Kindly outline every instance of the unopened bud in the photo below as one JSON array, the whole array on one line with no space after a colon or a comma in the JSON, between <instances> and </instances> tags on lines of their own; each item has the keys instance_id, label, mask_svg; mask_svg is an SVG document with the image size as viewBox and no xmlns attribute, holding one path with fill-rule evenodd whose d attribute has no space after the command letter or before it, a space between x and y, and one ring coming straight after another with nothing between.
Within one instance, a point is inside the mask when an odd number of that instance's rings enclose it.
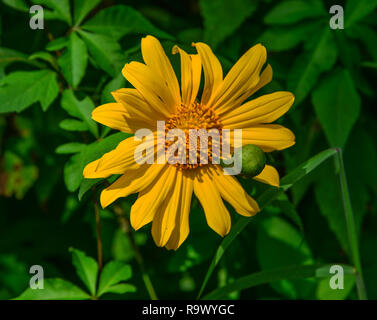
<instances>
[{"instance_id":1,"label":"unopened bud","mask_svg":"<svg viewBox=\"0 0 377 320\"><path fill-rule=\"evenodd\" d=\"M242 147L240 152L234 152L234 157L239 157L238 159L234 159L234 163L242 163L241 175L251 178L256 176L260 174L263 170L265 166L266 162L266 157L262 149L255 145L249 144ZM230 167L234 164L226 164L221 160L221 166L226 167Z\"/></svg>"}]
</instances>

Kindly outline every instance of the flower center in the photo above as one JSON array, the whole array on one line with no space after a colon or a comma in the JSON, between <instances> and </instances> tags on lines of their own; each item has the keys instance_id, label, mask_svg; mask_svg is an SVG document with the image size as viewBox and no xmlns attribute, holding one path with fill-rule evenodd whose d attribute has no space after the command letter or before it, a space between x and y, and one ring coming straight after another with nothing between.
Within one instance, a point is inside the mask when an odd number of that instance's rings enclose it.
<instances>
[{"instance_id":1,"label":"flower center","mask_svg":"<svg viewBox=\"0 0 377 320\"><path fill-rule=\"evenodd\" d=\"M194 169L205 165L211 162L213 154L218 152L222 138L222 125L219 118L213 110L194 101L190 106L182 105L178 107L177 112L166 122L166 135L170 129L181 129L185 134L185 141L182 147L185 148L185 164L181 161L174 164L176 166L180 169ZM203 142L206 148L202 150L208 155L204 158L200 151L200 147ZM170 141L166 140L165 149L167 152L168 148L176 141ZM195 144L196 148L192 149Z\"/></svg>"}]
</instances>

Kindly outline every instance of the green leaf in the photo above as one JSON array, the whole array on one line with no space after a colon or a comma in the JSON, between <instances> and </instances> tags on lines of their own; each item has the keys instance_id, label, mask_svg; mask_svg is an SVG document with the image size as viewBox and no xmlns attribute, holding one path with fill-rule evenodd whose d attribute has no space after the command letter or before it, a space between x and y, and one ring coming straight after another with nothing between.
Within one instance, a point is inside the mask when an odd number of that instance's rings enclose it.
<instances>
[{"instance_id":1,"label":"green leaf","mask_svg":"<svg viewBox=\"0 0 377 320\"><path fill-rule=\"evenodd\" d=\"M25 290L22 294L14 299L19 300L83 300L90 299L90 295L85 292L70 282L59 278L54 278L50 279L44 279L44 289L33 289L29 288Z\"/></svg>"},{"instance_id":2,"label":"green leaf","mask_svg":"<svg viewBox=\"0 0 377 320\"><path fill-rule=\"evenodd\" d=\"M82 121L74 119L64 119L59 123L59 127L65 130L70 131L86 131L89 129L86 123Z\"/></svg>"},{"instance_id":3,"label":"green leaf","mask_svg":"<svg viewBox=\"0 0 377 320\"><path fill-rule=\"evenodd\" d=\"M268 204L278 197L282 191L285 191L292 187L295 183L299 181L305 176L311 172L326 160L337 153L336 149L329 149L319 153L303 163L281 179L280 184L280 189L272 188L267 189L257 200L258 203L261 210ZM230 245L248 224L252 219L241 217L233 227L228 235L223 239L214 256L208 269L198 295L200 297L211 275L227 249Z\"/></svg>"},{"instance_id":4,"label":"green leaf","mask_svg":"<svg viewBox=\"0 0 377 320\"><path fill-rule=\"evenodd\" d=\"M89 97L86 97L82 100L77 100L72 90L65 90L62 95L61 106L67 111L69 115L78 118L83 121L96 138L98 135L98 126L91 117L91 114L94 108L94 104Z\"/></svg>"},{"instance_id":5,"label":"green leaf","mask_svg":"<svg viewBox=\"0 0 377 320\"><path fill-rule=\"evenodd\" d=\"M278 27L269 29L264 32L258 40L264 45L265 45L268 51L282 51L291 49L295 47L303 41L307 39L309 34L310 34L319 28L317 23L306 23L299 26L290 27L284 28Z\"/></svg>"},{"instance_id":6,"label":"green leaf","mask_svg":"<svg viewBox=\"0 0 377 320\"><path fill-rule=\"evenodd\" d=\"M68 143L58 146L55 151L58 154L69 154L81 152L86 146L86 145L81 143L75 142L70 142L72 143Z\"/></svg>"},{"instance_id":7,"label":"green leaf","mask_svg":"<svg viewBox=\"0 0 377 320\"><path fill-rule=\"evenodd\" d=\"M14 9L25 12L29 12L29 7L25 0L3 0L1 1L10 7L11 7Z\"/></svg>"},{"instance_id":8,"label":"green leaf","mask_svg":"<svg viewBox=\"0 0 377 320\"><path fill-rule=\"evenodd\" d=\"M77 274L89 290L92 296L95 296L98 271L98 265L96 261L92 258L88 256L83 252L73 248L69 248L72 253L72 262L75 267Z\"/></svg>"},{"instance_id":9,"label":"green leaf","mask_svg":"<svg viewBox=\"0 0 377 320\"><path fill-rule=\"evenodd\" d=\"M258 285L269 283L280 280L289 279L293 279L312 278L316 277L320 278L323 277L322 273L323 267L316 265L309 265L305 266L291 266L279 268L276 268L272 270L264 271L245 276L236 280L232 283L228 285L213 291L204 297L203 299L208 300L212 300L221 299L227 296L231 292L245 289L257 286ZM352 272L352 267L346 266L345 273ZM327 269L330 267L326 267Z\"/></svg>"},{"instance_id":10,"label":"green leaf","mask_svg":"<svg viewBox=\"0 0 377 320\"><path fill-rule=\"evenodd\" d=\"M290 219L299 229L302 235L303 235L303 223L299 215L294 206L289 200L286 194L280 194L278 198L275 201L275 205L281 209L282 213Z\"/></svg>"},{"instance_id":11,"label":"green leaf","mask_svg":"<svg viewBox=\"0 0 377 320\"><path fill-rule=\"evenodd\" d=\"M122 294L130 292L136 292L136 287L130 284L126 284L122 283L120 284L114 285L106 289L106 293L111 293Z\"/></svg>"},{"instance_id":12,"label":"green leaf","mask_svg":"<svg viewBox=\"0 0 377 320\"><path fill-rule=\"evenodd\" d=\"M72 156L66 163L64 167L64 180L68 190L72 192L78 189L80 185L83 180L83 170L86 164L99 158L103 156L107 152L112 150L123 140L131 136L125 133L120 132L109 136L101 140L88 145L79 153Z\"/></svg>"},{"instance_id":13,"label":"green leaf","mask_svg":"<svg viewBox=\"0 0 377 320\"><path fill-rule=\"evenodd\" d=\"M334 276L330 272L330 266L321 268L323 269L316 272L318 273L326 275L324 279L321 279L318 283L316 290L316 299L323 300L345 300L352 290L355 284L355 272L353 267L349 266L342 266L344 270L344 288L335 290L331 288L329 284L331 276Z\"/></svg>"},{"instance_id":14,"label":"green leaf","mask_svg":"<svg viewBox=\"0 0 377 320\"><path fill-rule=\"evenodd\" d=\"M124 36L130 34L150 34L163 39L173 39L172 36L154 26L136 10L131 7L123 5L117 5L102 10L82 26L83 29L108 36L114 40L118 40Z\"/></svg>"},{"instance_id":15,"label":"green leaf","mask_svg":"<svg viewBox=\"0 0 377 320\"><path fill-rule=\"evenodd\" d=\"M270 10L264 18L264 23L272 25L278 25L293 24L300 21L305 20L312 18L317 18L321 17L326 16L327 13L323 6L322 1L318 0L289 0L287 1L283 1L278 4Z\"/></svg>"},{"instance_id":16,"label":"green leaf","mask_svg":"<svg viewBox=\"0 0 377 320\"><path fill-rule=\"evenodd\" d=\"M61 57L60 57L58 62L64 76L68 83L74 87L72 88L76 88L81 81L85 73L87 65L88 58L87 49L84 41L79 38L75 32L72 32L70 35L67 49L66 49Z\"/></svg>"},{"instance_id":17,"label":"green leaf","mask_svg":"<svg viewBox=\"0 0 377 320\"><path fill-rule=\"evenodd\" d=\"M299 232L288 223L279 217L273 217L264 220L262 225L258 228L257 241L257 251L258 261L263 271L275 268L276 266L305 265L314 263L311 252L306 242L304 242ZM272 285L274 289L285 296L291 299L304 298L308 298L308 296L314 288L314 284L309 281L302 281L292 282L286 279Z\"/></svg>"},{"instance_id":18,"label":"green leaf","mask_svg":"<svg viewBox=\"0 0 377 320\"><path fill-rule=\"evenodd\" d=\"M114 98L110 93L118 89L125 87L125 83L126 83L124 76L120 73L108 83L106 85L103 89L102 92L101 99L101 103L104 104L112 102L114 102Z\"/></svg>"},{"instance_id":19,"label":"green leaf","mask_svg":"<svg viewBox=\"0 0 377 320\"><path fill-rule=\"evenodd\" d=\"M334 44L333 36L327 25L323 31L319 33L319 38L317 37L310 38L308 50L299 56L290 71L288 77L288 87L295 95L295 101L296 105L303 101L317 82L319 77L322 73L331 69L335 62L338 54L336 46Z\"/></svg>"},{"instance_id":20,"label":"green leaf","mask_svg":"<svg viewBox=\"0 0 377 320\"><path fill-rule=\"evenodd\" d=\"M257 6L256 1L244 0L234 0L230 1L224 0L200 0L199 3L204 22L205 30L204 37L205 35L205 41L215 47L218 45L235 31L244 21L248 17L255 11Z\"/></svg>"},{"instance_id":21,"label":"green leaf","mask_svg":"<svg viewBox=\"0 0 377 320\"><path fill-rule=\"evenodd\" d=\"M61 37L56 39L55 39L47 44L46 46L46 50L49 51L57 51L62 49L68 46L69 39L66 37Z\"/></svg>"},{"instance_id":22,"label":"green leaf","mask_svg":"<svg viewBox=\"0 0 377 320\"><path fill-rule=\"evenodd\" d=\"M48 7L54 10L53 11L53 12L45 10L44 11L44 17L47 19L56 19L64 21L68 23L68 25L72 25L72 20L70 10L70 4L69 0L58 0L60 1L52 0L32 0L33 3Z\"/></svg>"},{"instance_id":23,"label":"green leaf","mask_svg":"<svg viewBox=\"0 0 377 320\"><path fill-rule=\"evenodd\" d=\"M86 192L90 190L90 189L101 181L103 181L103 178L100 178L96 179L83 179L80 185L78 196L79 201L81 201Z\"/></svg>"},{"instance_id":24,"label":"green leaf","mask_svg":"<svg viewBox=\"0 0 377 320\"><path fill-rule=\"evenodd\" d=\"M13 63L18 62L23 62L40 68L44 66L44 65L33 60L29 60L27 55L21 52L12 49L1 47L0 48L0 68L4 68Z\"/></svg>"},{"instance_id":25,"label":"green leaf","mask_svg":"<svg viewBox=\"0 0 377 320\"><path fill-rule=\"evenodd\" d=\"M102 1L100 0L93 0L89 1L85 0L75 0L74 3L74 22L75 26L78 26L88 14L91 11Z\"/></svg>"},{"instance_id":26,"label":"green leaf","mask_svg":"<svg viewBox=\"0 0 377 320\"><path fill-rule=\"evenodd\" d=\"M48 62L56 71L58 68L58 66L55 57L51 54L47 52L43 51L39 51L41 52L36 52L29 56L29 59L32 60L39 59Z\"/></svg>"},{"instance_id":27,"label":"green leaf","mask_svg":"<svg viewBox=\"0 0 377 320\"><path fill-rule=\"evenodd\" d=\"M46 111L58 94L59 89L56 77L56 73L48 70L43 70L39 71L18 71L11 73L2 79L2 87L0 87L0 113L11 112L20 112L36 102L40 102L43 110Z\"/></svg>"},{"instance_id":28,"label":"green leaf","mask_svg":"<svg viewBox=\"0 0 377 320\"><path fill-rule=\"evenodd\" d=\"M97 295L98 297L107 292L112 292L111 289L112 286L117 284L122 281L125 281L131 278L132 274L131 268L129 265L119 261L112 261L107 263L103 269L100 278L98 291Z\"/></svg>"},{"instance_id":29,"label":"green leaf","mask_svg":"<svg viewBox=\"0 0 377 320\"><path fill-rule=\"evenodd\" d=\"M121 47L117 42L110 38L104 35L90 33L82 30L80 30L79 33L85 42L90 53L97 64L101 68L111 76L114 77L120 73L123 64L125 59L124 55L121 51Z\"/></svg>"},{"instance_id":30,"label":"green leaf","mask_svg":"<svg viewBox=\"0 0 377 320\"><path fill-rule=\"evenodd\" d=\"M334 72L322 81L318 88L312 93L312 101L317 115L323 128L327 138L331 146L344 147L353 126L359 116L361 103L360 98L355 88L351 77L346 69Z\"/></svg>"},{"instance_id":31,"label":"green leaf","mask_svg":"<svg viewBox=\"0 0 377 320\"><path fill-rule=\"evenodd\" d=\"M377 7L377 0L347 0L345 10L345 19L344 17L345 24L345 28L352 26L354 24L373 12Z\"/></svg>"},{"instance_id":32,"label":"green leaf","mask_svg":"<svg viewBox=\"0 0 377 320\"><path fill-rule=\"evenodd\" d=\"M38 177L38 167L31 164L29 165L22 160L19 156L11 151L6 150L2 156L2 163L1 172L2 183L1 194L9 197L13 196L17 199L23 199L26 193L34 184Z\"/></svg>"}]
</instances>

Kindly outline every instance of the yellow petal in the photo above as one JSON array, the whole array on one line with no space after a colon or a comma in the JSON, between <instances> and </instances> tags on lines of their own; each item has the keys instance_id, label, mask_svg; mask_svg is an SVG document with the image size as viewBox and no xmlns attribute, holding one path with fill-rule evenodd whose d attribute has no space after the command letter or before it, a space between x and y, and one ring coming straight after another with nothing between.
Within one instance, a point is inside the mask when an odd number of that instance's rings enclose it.
<instances>
[{"instance_id":1,"label":"yellow petal","mask_svg":"<svg viewBox=\"0 0 377 320\"><path fill-rule=\"evenodd\" d=\"M163 113L164 116L168 117L175 112L177 106L176 101L166 84L165 80L148 66L138 62L132 62L125 65L122 71L124 76L139 92L148 103L157 111Z\"/></svg>"},{"instance_id":2,"label":"yellow petal","mask_svg":"<svg viewBox=\"0 0 377 320\"><path fill-rule=\"evenodd\" d=\"M260 44L257 44L248 50L236 63L230 70L224 79L224 80L220 89L216 95L212 97L208 104L212 106L216 111L219 114L234 107L235 103L239 103L239 97L242 97L244 100L249 97L244 94L247 93L258 84L260 77L260 72L263 65L265 64L267 55L265 47Z\"/></svg>"},{"instance_id":3,"label":"yellow petal","mask_svg":"<svg viewBox=\"0 0 377 320\"><path fill-rule=\"evenodd\" d=\"M170 249L177 250L183 242L187 237L189 233L189 216L191 204L191 200L193 191L193 173L189 170L185 170L187 171L183 171L182 192L180 202L180 207L178 212L176 216L175 227L168 242L166 243L166 247L169 251Z\"/></svg>"},{"instance_id":4,"label":"yellow petal","mask_svg":"<svg viewBox=\"0 0 377 320\"><path fill-rule=\"evenodd\" d=\"M253 144L261 148L264 152L268 152L285 149L295 144L295 137L292 131L280 125L274 124L263 124L261 125L256 125L250 128L242 129L242 145ZM232 130L230 133L230 145L233 146L235 145L234 137L234 133ZM225 135L226 139L229 135Z\"/></svg>"},{"instance_id":5,"label":"yellow petal","mask_svg":"<svg viewBox=\"0 0 377 320\"><path fill-rule=\"evenodd\" d=\"M202 104L207 104L213 94L214 96L222 83L223 77L223 73L221 65L219 61L212 51L210 47L202 42L192 44L196 47L196 48L200 57L201 62L203 66L204 76L205 80L204 84L203 93L201 99Z\"/></svg>"},{"instance_id":6,"label":"yellow petal","mask_svg":"<svg viewBox=\"0 0 377 320\"><path fill-rule=\"evenodd\" d=\"M162 170L158 179L154 183L150 185L139 193L138 198L131 208L131 212L130 221L133 228L137 230L152 221L157 211L163 204L165 199L170 197L175 183L176 177L176 173L177 169L170 165L166 165Z\"/></svg>"},{"instance_id":7,"label":"yellow petal","mask_svg":"<svg viewBox=\"0 0 377 320\"><path fill-rule=\"evenodd\" d=\"M267 123L273 122L289 110L294 101L293 93L281 91L266 95L247 102L222 116L221 120L225 128L244 128L251 127L256 124Z\"/></svg>"},{"instance_id":8,"label":"yellow petal","mask_svg":"<svg viewBox=\"0 0 377 320\"><path fill-rule=\"evenodd\" d=\"M139 192L147 187L154 182L155 179L158 179L160 173L164 167L164 165L155 164L151 165L145 164L139 168L134 170L129 170L108 187L102 191L100 198L101 206L105 208L116 200L121 197L126 197L131 194Z\"/></svg>"},{"instance_id":9,"label":"yellow petal","mask_svg":"<svg viewBox=\"0 0 377 320\"><path fill-rule=\"evenodd\" d=\"M250 217L254 215L260 211L259 207L256 201L248 195L236 178L230 175L224 175L222 166L213 166L211 170L212 172L214 182L221 195L222 198L226 201L241 215Z\"/></svg>"},{"instance_id":10,"label":"yellow petal","mask_svg":"<svg viewBox=\"0 0 377 320\"><path fill-rule=\"evenodd\" d=\"M251 88L248 92L246 92L244 97L241 98L243 99L249 97L252 95L267 84L272 80L273 76L273 72L272 67L268 64L260 76L259 82L258 83L255 87Z\"/></svg>"},{"instance_id":11,"label":"yellow petal","mask_svg":"<svg viewBox=\"0 0 377 320\"><path fill-rule=\"evenodd\" d=\"M198 170L194 180L194 191L196 196L199 200L204 210L207 222L210 227L221 236L225 236L230 230L231 225L231 221L229 213L223 202L214 182L209 176L207 167L202 169L203 170Z\"/></svg>"},{"instance_id":12,"label":"yellow petal","mask_svg":"<svg viewBox=\"0 0 377 320\"><path fill-rule=\"evenodd\" d=\"M92 118L96 121L113 129L128 133L134 133L137 129L142 128L146 128L150 124L135 117L131 117L124 106L119 103L108 103L98 107L93 110L92 114Z\"/></svg>"},{"instance_id":13,"label":"yellow petal","mask_svg":"<svg viewBox=\"0 0 377 320\"><path fill-rule=\"evenodd\" d=\"M149 35L142 39L141 44L141 49L143 58L146 64L152 69L154 73L158 74L161 79L164 79L164 82L170 91L173 98L176 106L181 105L181 100L179 86L176 75L169 60L164 51L162 47L160 42L154 37Z\"/></svg>"},{"instance_id":14,"label":"yellow petal","mask_svg":"<svg viewBox=\"0 0 377 320\"><path fill-rule=\"evenodd\" d=\"M116 149L104 154L101 158L90 163L84 168L83 174L85 178L105 178L113 174L122 174L129 170L138 169L141 166L134 160L134 152L137 145L142 143L134 140L134 136L126 139L119 143Z\"/></svg>"},{"instance_id":15,"label":"yellow petal","mask_svg":"<svg viewBox=\"0 0 377 320\"><path fill-rule=\"evenodd\" d=\"M146 128L156 127L156 120L164 120L167 118L161 112L149 104L137 90L132 88L122 88L112 92L114 99L119 103L123 105L129 114L132 119L139 119L150 124Z\"/></svg>"},{"instance_id":16,"label":"yellow petal","mask_svg":"<svg viewBox=\"0 0 377 320\"><path fill-rule=\"evenodd\" d=\"M164 203L160 206L155 215L153 219L152 226L152 235L156 245L161 247L166 245L171 235L174 228L175 228L176 218L178 216L180 208L180 201L182 194L182 189L183 175L181 170L176 170L176 177L171 195L165 199Z\"/></svg>"},{"instance_id":17,"label":"yellow petal","mask_svg":"<svg viewBox=\"0 0 377 320\"><path fill-rule=\"evenodd\" d=\"M266 165L262 172L257 176L252 179L254 179L260 182L268 184L274 186L279 187L279 174L277 170L272 166L268 165Z\"/></svg>"},{"instance_id":18,"label":"yellow petal","mask_svg":"<svg viewBox=\"0 0 377 320\"><path fill-rule=\"evenodd\" d=\"M200 58L198 54L188 54L177 46L173 46L173 54L179 53L181 60L181 82L182 102L184 105L189 106L195 101L199 88L201 76L201 63Z\"/></svg>"}]
</instances>

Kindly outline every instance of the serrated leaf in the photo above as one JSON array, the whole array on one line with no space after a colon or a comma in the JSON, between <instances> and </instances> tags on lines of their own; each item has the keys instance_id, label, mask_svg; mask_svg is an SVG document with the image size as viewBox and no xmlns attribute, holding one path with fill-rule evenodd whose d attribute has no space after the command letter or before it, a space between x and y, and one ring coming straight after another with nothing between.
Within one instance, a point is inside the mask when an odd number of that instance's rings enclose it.
<instances>
[{"instance_id":1,"label":"serrated leaf","mask_svg":"<svg viewBox=\"0 0 377 320\"><path fill-rule=\"evenodd\" d=\"M58 94L59 89L56 77L56 73L48 70L43 70L39 71L18 71L11 73L2 79L2 87L0 87L0 113L11 112L20 112L36 102L40 102L43 110L46 111Z\"/></svg>"},{"instance_id":2,"label":"serrated leaf","mask_svg":"<svg viewBox=\"0 0 377 320\"><path fill-rule=\"evenodd\" d=\"M98 291L97 296L100 296L106 292L110 292L112 286L117 284L122 281L125 281L131 278L132 274L131 268L129 265L119 261L112 261L107 263L103 269L100 278Z\"/></svg>"},{"instance_id":3,"label":"serrated leaf","mask_svg":"<svg viewBox=\"0 0 377 320\"><path fill-rule=\"evenodd\" d=\"M64 76L68 83L72 85L75 89L81 81L85 73L86 68L88 59L87 50L86 46L84 41L79 38L75 32L72 32L70 35L67 48L59 59L58 62Z\"/></svg>"},{"instance_id":4,"label":"serrated leaf","mask_svg":"<svg viewBox=\"0 0 377 320\"><path fill-rule=\"evenodd\" d=\"M94 17L85 23L82 28L86 30L105 35L115 40L118 40L128 34L150 34L163 39L172 39L173 37L152 25L151 23L136 10L131 7L123 5L117 5L102 10Z\"/></svg>"},{"instance_id":5,"label":"serrated leaf","mask_svg":"<svg viewBox=\"0 0 377 320\"><path fill-rule=\"evenodd\" d=\"M288 76L288 89L293 92L295 96L295 103L297 105L303 101L317 82L318 78L322 73L331 69L335 62L338 54L337 49L334 43L333 37L330 29L327 27L320 33L318 38L314 37L310 39L310 48L299 56L296 60L291 69Z\"/></svg>"},{"instance_id":6,"label":"serrated leaf","mask_svg":"<svg viewBox=\"0 0 377 320\"><path fill-rule=\"evenodd\" d=\"M248 17L256 10L257 5L255 1L245 0L235 0L231 1L223 0L200 0L199 3L201 11L201 15L203 16L205 29L204 35L205 37L205 41L215 47L233 33L244 21Z\"/></svg>"},{"instance_id":7,"label":"serrated leaf","mask_svg":"<svg viewBox=\"0 0 377 320\"><path fill-rule=\"evenodd\" d=\"M346 70L339 70L330 75L322 81L318 88L313 91L312 96L312 101L317 115L323 128L327 138L331 146L344 147L351 130L357 119L360 112L361 100L355 88L351 77Z\"/></svg>"},{"instance_id":8,"label":"serrated leaf","mask_svg":"<svg viewBox=\"0 0 377 320\"><path fill-rule=\"evenodd\" d=\"M77 249L69 248L72 253L72 262L75 267L77 274L89 290L92 296L95 296L98 271L98 265L96 261L92 258L88 256L83 252Z\"/></svg>"},{"instance_id":9,"label":"serrated leaf","mask_svg":"<svg viewBox=\"0 0 377 320\"><path fill-rule=\"evenodd\" d=\"M110 75L114 78L119 72L124 62L125 58L124 54L121 52L121 48L119 44L111 38L107 36L99 34L90 33L82 30L80 30L79 33L83 40L84 40L91 55L100 68L101 68Z\"/></svg>"},{"instance_id":10,"label":"serrated leaf","mask_svg":"<svg viewBox=\"0 0 377 320\"><path fill-rule=\"evenodd\" d=\"M65 90L62 95L61 106L72 116L78 118L84 122L95 137L98 137L98 126L91 117L91 114L94 108L94 104L89 97L86 97L82 100L78 100L75 96L72 90Z\"/></svg>"},{"instance_id":11,"label":"serrated leaf","mask_svg":"<svg viewBox=\"0 0 377 320\"><path fill-rule=\"evenodd\" d=\"M75 0L74 3L74 22L75 26L78 26L88 14L91 11L102 1L100 0L89 0L91 1L83 0Z\"/></svg>"},{"instance_id":12,"label":"serrated leaf","mask_svg":"<svg viewBox=\"0 0 377 320\"><path fill-rule=\"evenodd\" d=\"M90 295L85 292L70 282L59 278L54 278L50 279L44 279L44 289L34 289L28 288L19 296L14 300L85 300L90 299Z\"/></svg>"},{"instance_id":13,"label":"serrated leaf","mask_svg":"<svg viewBox=\"0 0 377 320\"><path fill-rule=\"evenodd\" d=\"M264 23L272 25L278 25L293 24L297 22L311 18L316 18L326 16L327 13L323 6L322 1L318 0L289 0L287 1L283 1L279 3L270 10L264 18Z\"/></svg>"}]
</instances>

